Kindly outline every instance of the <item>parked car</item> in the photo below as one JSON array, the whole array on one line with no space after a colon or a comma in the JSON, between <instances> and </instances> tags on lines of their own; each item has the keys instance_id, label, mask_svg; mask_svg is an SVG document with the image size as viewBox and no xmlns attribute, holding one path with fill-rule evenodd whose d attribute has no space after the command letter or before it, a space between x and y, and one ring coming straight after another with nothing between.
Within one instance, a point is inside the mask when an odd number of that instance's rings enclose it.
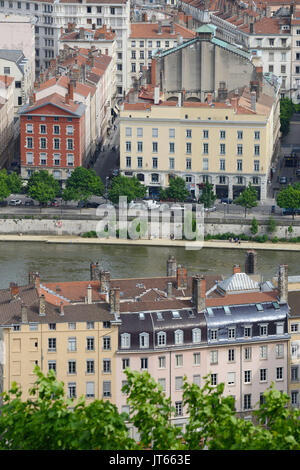
<instances>
[{"instance_id":1,"label":"parked car","mask_svg":"<svg viewBox=\"0 0 300 470\"><path fill-rule=\"evenodd\" d=\"M221 198L221 201L219 201L223 204L232 204L233 202L233 200L229 198Z\"/></svg>"},{"instance_id":2,"label":"parked car","mask_svg":"<svg viewBox=\"0 0 300 470\"><path fill-rule=\"evenodd\" d=\"M48 206L53 207L59 207L60 204L59 203L57 200L52 200L54 201L50 201L48 204Z\"/></svg>"},{"instance_id":3,"label":"parked car","mask_svg":"<svg viewBox=\"0 0 300 470\"><path fill-rule=\"evenodd\" d=\"M283 177L280 177L279 183L282 184L287 184L287 177L285 176L281 176Z\"/></svg>"},{"instance_id":4,"label":"parked car","mask_svg":"<svg viewBox=\"0 0 300 470\"><path fill-rule=\"evenodd\" d=\"M8 205L7 201L5 200L1 201L0 202L0 206L4 206L3 207Z\"/></svg>"},{"instance_id":5,"label":"parked car","mask_svg":"<svg viewBox=\"0 0 300 470\"><path fill-rule=\"evenodd\" d=\"M194 196L190 196L184 201L187 203L196 203L198 202L197 198L193 197Z\"/></svg>"},{"instance_id":6,"label":"parked car","mask_svg":"<svg viewBox=\"0 0 300 470\"><path fill-rule=\"evenodd\" d=\"M160 205L156 200L148 200L144 202L146 203L145 204L148 209L157 209L161 206Z\"/></svg>"},{"instance_id":7,"label":"parked car","mask_svg":"<svg viewBox=\"0 0 300 470\"><path fill-rule=\"evenodd\" d=\"M9 205L13 206L17 206L22 204L22 201L19 199L12 199L9 201Z\"/></svg>"},{"instance_id":8,"label":"parked car","mask_svg":"<svg viewBox=\"0 0 300 470\"><path fill-rule=\"evenodd\" d=\"M209 208L204 208L204 211L209 212L211 212L216 211L216 207L214 206Z\"/></svg>"},{"instance_id":9,"label":"parked car","mask_svg":"<svg viewBox=\"0 0 300 470\"><path fill-rule=\"evenodd\" d=\"M134 209L145 210L147 209L147 205L145 201L131 201L128 206L129 209Z\"/></svg>"},{"instance_id":10,"label":"parked car","mask_svg":"<svg viewBox=\"0 0 300 470\"><path fill-rule=\"evenodd\" d=\"M282 215L299 215L300 213L300 208L296 209L287 208L283 208L282 211Z\"/></svg>"},{"instance_id":11,"label":"parked car","mask_svg":"<svg viewBox=\"0 0 300 470\"><path fill-rule=\"evenodd\" d=\"M77 207L80 208L96 208L100 205L98 203L94 202L86 201L88 202L83 201L79 201Z\"/></svg>"},{"instance_id":12,"label":"parked car","mask_svg":"<svg viewBox=\"0 0 300 470\"><path fill-rule=\"evenodd\" d=\"M25 200L25 201L24 205L27 206L33 206L34 204L33 200Z\"/></svg>"}]
</instances>

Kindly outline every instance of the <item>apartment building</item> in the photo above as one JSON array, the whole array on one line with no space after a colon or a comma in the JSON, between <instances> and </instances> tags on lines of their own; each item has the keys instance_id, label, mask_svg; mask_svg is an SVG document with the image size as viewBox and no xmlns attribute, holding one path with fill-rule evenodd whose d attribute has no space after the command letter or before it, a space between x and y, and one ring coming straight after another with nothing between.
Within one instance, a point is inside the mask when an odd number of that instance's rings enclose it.
<instances>
[{"instance_id":1,"label":"apartment building","mask_svg":"<svg viewBox=\"0 0 300 470\"><path fill-rule=\"evenodd\" d=\"M75 0L71 2L68 0L59 0L58 2L51 0L25 1L14 1L2 0L0 3L0 12L12 14L11 13L32 16L36 17L35 31L36 49L35 47L36 59L36 68L37 72L50 66L51 59L55 58L59 49L59 40L61 33L61 28L66 28L69 23L75 23L77 27L89 28L98 27L105 25L110 28L116 33L117 45L117 90L120 97L127 91L127 66L126 62L127 54L127 43L129 34L130 12L130 5L128 0L116 0L107 2L104 0Z\"/></svg>"},{"instance_id":2,"label":"apartment building","mask_svg":"<svg viewBox=\"0 0 300 470\"><path fill-rule=\"evenodd\" d=\"M21 176L24 180L28 179L35 170L45 169L55 177L62 185L71 173L73 169L84 164L86 155L85 140L85 105L74 101L74 93L73 86L70 84L68 94L65 98L56 93L49 95L34 102L33 104L25 106L20 113L20 142L21 164Z\"/></svg>"},{"instance_id":3,"label":"apartment building","mask_svg":"<svg viewBox=\"0 0 300 470\"><path fill-rule=\"evenodd\" d=\"M151 60L153 55L160 50L170 49L185 41L194 37L195 33L181 25L175 24L173 21L165 22L160 21L156 23L149 23L145 22L131 23L131 31L128 44L129 44L127 57L128 69L128 83L131 87L134 81L139 79L144 68L148 68L151 64Z\"/></svg>"},{"instance_id":4,"label":"apartment building","mask_svg":"<svg viewBox=\"0 0 300 470\"><path fill-rule=\"evenodd\" d=\"M10 76L6 75L0 75L0 169L6 161L8 156L6 150L8 146L13 138L14 134L14 93L15 87L14 78Z\"/></svg>"}]
</instances>

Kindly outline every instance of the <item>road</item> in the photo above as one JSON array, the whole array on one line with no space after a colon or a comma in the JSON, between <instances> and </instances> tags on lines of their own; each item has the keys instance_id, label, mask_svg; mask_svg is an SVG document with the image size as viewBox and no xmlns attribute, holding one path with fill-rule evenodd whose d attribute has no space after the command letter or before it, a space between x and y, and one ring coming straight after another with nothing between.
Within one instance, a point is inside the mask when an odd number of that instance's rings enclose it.
<instances>
[{"instance_id":1,"label":"road","mask_svg":"<svg viewBox=\"0 0 300 470\"><path fill-rule=\"evenodd\" d=\"M117 127L111 133L104 146L101 150L96 156L96 160L93 166L93 168L96 172L98 176L100 176L103 182L106 183L106 179L110 176L113 170L119 168L120 158L119 147L120 137L119 118L118 116L113 124Z\"/></svg>"}]
</instances>

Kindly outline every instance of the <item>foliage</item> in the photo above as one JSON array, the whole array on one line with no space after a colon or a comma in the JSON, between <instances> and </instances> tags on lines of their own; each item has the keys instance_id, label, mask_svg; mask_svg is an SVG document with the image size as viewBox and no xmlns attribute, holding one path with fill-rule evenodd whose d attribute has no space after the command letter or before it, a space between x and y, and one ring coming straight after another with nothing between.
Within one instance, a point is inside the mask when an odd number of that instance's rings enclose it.
<instances>
[{"instance_id":1,"label":"foliage","mask_svg":"<svg viewBox=\"0 0 300 470\"><path fill-rule=\"evenodd\" d=\"M280 100L280 121L281 125L280 132L281 130L283 136L287 134L288 134L290 126L290 120L293 114L296 110L295 106L290 98L284 98Z\"/></svg>"},{"instance_id":2,"label":"foliage","mask_svg":"<svg viewBox=\"0 0 300 470\"><path fill-rule=\"evenodd\" d=\"M8 185L7 171L4 169L0 171L0 201L1 201L7 198L11 193L11 191Z\"/></svg>"},{"instance_id":3,"label":"foliage","mask_svg":"<svg viewBox=\"0 0 300 470\"><path fill-rule=\"evenodd\" d=\"M291 225L289 225L288 229L288 233L291 235L293 232L293 226Z\"/></svg>"},{"instance_id":4,"label":"foliage","mask_svg":"<svg viewBox=\"0 0 300 470\"><path fill-rule=\"evenodd\" d=\"M93 169L87 169L83 167L78 167L74 169L71 175L67 180L65 189L63 192L62 196L64 200L69 201L67 200L80 201L78 200L86 201L92 196L102 196L104 192L104 185L100 177L96 173Z\"/></svg>"},{"instance_id":5,"label":"foliage","mask_svg":"<svg viewBox=\"0 0 300 470\"><path fill-rule=\"evenodd\" d=\"M213 205L216 199L216 195L213 191L213 185L207 182L206 182L201 195L198 202L203 204L205 208L211 208Z\"/></svg>"},{"instance_id":6,"label":"foliage","mask_svg":"<svg viewBox=\"0 0 300 470\"><path fill-rule=\"evenodd\" d=\"M26 402L21 400L21 392L15 383L9 393L4 393L0 419L0 449L28 450L129 450L151 448L155 450L191 450L195 449L224 450L300 450L300 410L289 408L289 396L276 390L273 385L264 392L265 402L254 413L258 424L254 424L236 416L233 396L224 397L224 383L214 387L210 385L209 377L205 377L205 385L201 388L194 384L189 384L184 377L183 396L184 414L188 416L185 434L170 421L175 412L171 399L165 396L161 387L149 373L126 370L127 382L121 390L127 394L127 403L130 407L130 414L119 414L116 407L108 401L95 400L88 406L83 398L79 398L78 403L65 398L63 383L57 381L52 370L45 377L37 366L36 370L37 380ZM129 437L126 421L134 425L140 437L138 444Z\"/></svg>"},{"instance_id":7,"label":"foliage","mask_svg":"<svg viewBox=\"0 0 300 470\"><path fill-rule=\"evenodd\" d=\"M21 193L22 189L22 180L20 176L15 172L11 172L7 177L7 184L9 189L12 194L17 194Z\"/></svg>"},{"instance_id":8,"label":"foliage","mask_svg":"<svg viewBox=\"0 0 300 470\"><path fill-rule=\"evenodd\" d=\"M258 222L256 218L255 217L252 219L251 226L250 230L253 235L257 234L258 230Z\"/></svg>"},{"instance_id":9,"label":"foliage","mask_svg":"<svg viewBox=\"0 0 300 470\"><path fill-rule=\"evenodd\" d=\"M256 190L252 186L250 182L248 186L242 193L241 193L239 197L234 200L234 204L240 205L240 206L244 207L245 211L245 218L246 216L247 209L250 209L257 206L258 202L257 201L257 194Z\"/></svg>"},{"instance_id":10,"label":"foliage","mask_svg":"<svg viewBox=\"0 0 300 470\"><path fill-rule=\"evenodd\" d=\"M278 193L277 199L277 203L279 207L293 210L293 211L299 208L300 206L300 190L297 184L293 185L289 185ZM293 217L294 219L294 215L293 213Z\"/></svg>"},{"instance_id":11,"label":"foliage","mask_svg":"<svg viewBox=\"0 0 300 470\"><path fill-rule=\"evenodd\" d=\"M33 173L30 177L28 181L27 188L28 195L32 198L38 201L42 204L45 204L50 201L54 199L59 193L60 189L58 181L54 178L52 174L49 174L47 170L41 170Z\"/></svg>"},{"instance_id":12,"label":"foliage","mask_svg":"<svg viewBox=\"0 0 300 470\"><path fill-rule=\"evenodd\" d=\"M175 201L184 202L187 198L189 196L189 192L186 186L186 183L184 179L180 177L172 177L169 181L169 185L167 188L163 189L160 190L160 198L163 200L169 199Z\"/></svg>"},{"instance_id":13,"label":"foliage","mask_svg":"<svg viewBox=\"0 0 300 470\"><path fill-rule=\"evenodd\" d=\"M146 193L146 187L142 185L140 181L135 177L130 178L122 175L118 175L112 179L110 186L108 190L108 197L114 204L118 204L120 196L126 196L128 203L136 199L145 197Z\"/></svg>"},{"instance_id":14,"label":"foliage","mask_svg":"<svg viewBox=\"0 0 300 470\"><path fill-rule=\"evenodd\" d=\"M270 216L268 221L267 230L269 233L273 233L275 232L277 228L277 224L275 219L271 216Z\"/></svg>"}]
</instances>

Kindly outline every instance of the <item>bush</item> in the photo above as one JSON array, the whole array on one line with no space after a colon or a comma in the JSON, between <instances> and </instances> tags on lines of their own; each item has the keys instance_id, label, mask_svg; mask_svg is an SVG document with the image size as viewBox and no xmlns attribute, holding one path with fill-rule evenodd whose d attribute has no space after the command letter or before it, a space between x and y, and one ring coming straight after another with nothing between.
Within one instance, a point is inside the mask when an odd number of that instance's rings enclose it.
<instances>
[{"instance_id":1,"label":"bush","mask_svg":"<svg viewBox=\"0 0 300 470\"><path fill-rule=\"evenodd\" d=\"M86 238L97 238L97 233L95 231L91 230L91 231L81 234L81 237Z\"/></svg>"}]
</instances>

